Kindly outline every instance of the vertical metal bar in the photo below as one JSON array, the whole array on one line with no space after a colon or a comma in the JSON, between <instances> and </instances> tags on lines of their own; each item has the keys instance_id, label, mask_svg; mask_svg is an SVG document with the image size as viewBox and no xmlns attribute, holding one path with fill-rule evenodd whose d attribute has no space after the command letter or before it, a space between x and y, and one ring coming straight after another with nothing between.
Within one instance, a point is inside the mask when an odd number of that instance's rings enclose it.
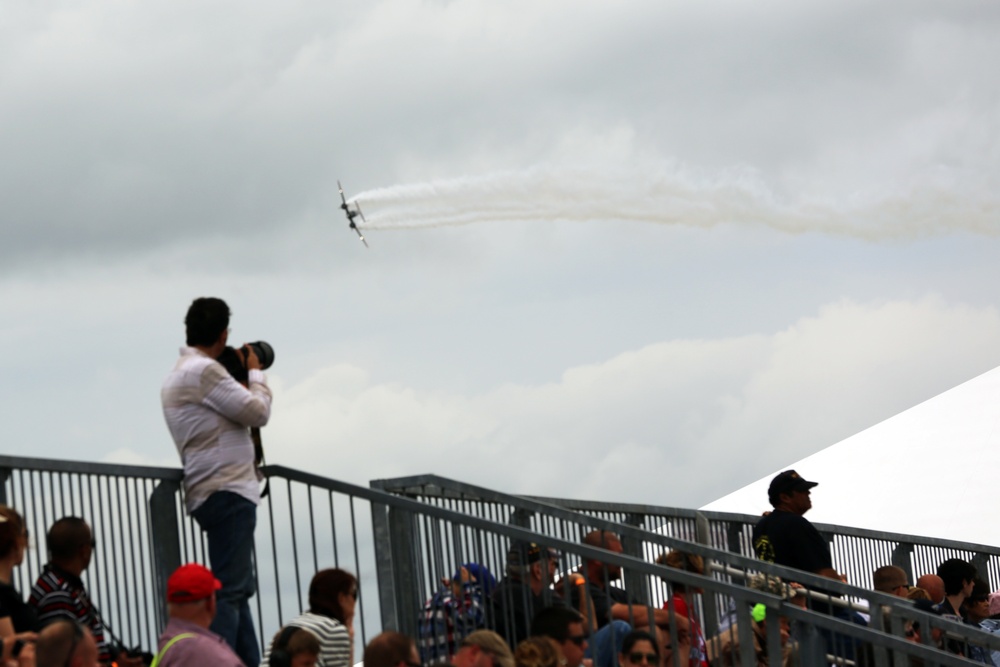
<instances>
[{"instance_id":1,"label":"vertical metal bar","mask_svg":"<svg viewBox=\"0 0 1000 667\"><path fill-rule=\"evenodd\" d=\"M392 537L389 522L389 506L379 503L372 503L371 507L372 517L376 570L376 578L378 585L382 629L392 629L398 627L398 617L396 603L396 599L393 548L391 542Z\"/></svg>"}]
</instances>

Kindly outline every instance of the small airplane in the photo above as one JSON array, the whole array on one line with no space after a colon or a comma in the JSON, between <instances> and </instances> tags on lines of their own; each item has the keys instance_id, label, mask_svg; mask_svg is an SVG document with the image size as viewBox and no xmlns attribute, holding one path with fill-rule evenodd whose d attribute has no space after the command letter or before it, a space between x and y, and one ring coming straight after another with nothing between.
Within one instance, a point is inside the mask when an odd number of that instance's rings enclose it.
<instances>
[{"instance_id":1,"label":"small airplane","mask_svg":"<svg viewBox=\"0 0 1000 667\"><path fill-rule=\"evenodd\" d=\"M352 210L347 202L343 188L339 180L337 181L340 196L342 200L341 208L344 210L349 222L349 227L355 231L366 248L369 247L363 235L355 223L354 218L360 216L363 222L366 222L365 218L357 201L353 202L354 209Z\"/></svg>"}]
</instances>

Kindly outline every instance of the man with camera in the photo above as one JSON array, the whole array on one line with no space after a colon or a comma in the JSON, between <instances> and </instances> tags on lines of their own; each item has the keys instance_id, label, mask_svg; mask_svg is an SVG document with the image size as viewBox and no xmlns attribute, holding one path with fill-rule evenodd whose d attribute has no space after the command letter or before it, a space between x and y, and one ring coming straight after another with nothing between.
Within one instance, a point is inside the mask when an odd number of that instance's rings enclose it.
<instances>
[{"instance_id":1,"label":"man with camera","mask_svg":"<svg viewBox=\"0 0 1000 667\"><path fill-rule=\"evenodd\" d=\"M270 416L271 397L257 352L259 345L245 345L237 351L227 347L230 310L223 300L215 298L198 298L191 304L185 319L187 347L181 348L181 357L163 384L161 396L166 421L183 462L186 508L207 534L211 568L223 585L217 596L217 612L210 629L224 638L246 665L260 664L259 646L250 613L249 599L255 592L252 564L253 536L260 497L260 476L249 428L265 426ZM247 372L245 387L217 359L224 355L235 356Z\"/></svg>"}]
</instances>

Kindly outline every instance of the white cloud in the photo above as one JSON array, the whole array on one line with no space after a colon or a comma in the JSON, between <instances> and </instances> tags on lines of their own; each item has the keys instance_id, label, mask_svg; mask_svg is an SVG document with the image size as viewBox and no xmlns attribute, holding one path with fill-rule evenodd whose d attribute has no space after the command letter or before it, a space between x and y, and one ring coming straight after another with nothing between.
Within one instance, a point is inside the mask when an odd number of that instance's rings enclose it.
<instances>
[{"instance_id":1,"label":"white cloud","mask_svg":"<svg viewBox=\"0 0 1000 667\"><path fill-rule=\"evenodd\" d=\"M482 394L464 395L390 383L372 383L362 369L341 365L321 370L305 381L277 392L273 422L267 430L271 460L352 481L431 472L519 492L688 505L701 503L788 460L808 454L987 369L1000 361L1000 317L995 309L952 306L933 296L915 302L861 303L842 301L775 334L709 341L667 341L622 354L601 363L568 369L557 382L535 385L503 385Z\"/></svg>"}]
</instances>

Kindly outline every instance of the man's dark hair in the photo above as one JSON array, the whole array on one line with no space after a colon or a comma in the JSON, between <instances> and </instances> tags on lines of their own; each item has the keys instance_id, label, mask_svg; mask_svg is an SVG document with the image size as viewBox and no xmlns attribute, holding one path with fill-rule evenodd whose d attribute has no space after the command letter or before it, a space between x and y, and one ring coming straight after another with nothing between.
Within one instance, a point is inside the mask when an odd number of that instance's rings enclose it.
<instances>
[{"instance_id":1,"label":"man's dark hair","mask_svg":"<svg viewBox=\"0 0 1000 667\"><path fill-rule=\"evenodd\" d=\"M72 516L59 519L50 527L46 537L46 544L52 561L64 561L74 558L84 546L89 545L92 535L89 527L84 519Z\"/></svg>"},{"instance_id":2,"label":"man's dark hair","mask_svg":"<svg viewBox=\"0 0 1000 667\"><path fill-rule=\"evenodd\" d=\"M966 582L975 580L977 576L978 572L975 567L967 561L956 558L943 561L938 567L936 573L944 582L946 596L956 595L961 592Z\"/></svg>"},{"instance_id":3,"label":"man's dark hair","mask_svg":"<svg viewBox=\"0 0 1000 667\"><path fill-rule=\"evenodd\" d=\"M659 656L660 652L658 644L656 640L651 633L641 630L634 630L625 635L622 644L621 653L627 655L638 642L643 641L648 641L653 647L655 653Z\"/></svg>"},{"instance_id":4,"label":"man's dark hair","mask_svg":"<svg viewBox=\"0 0 1000 667\"><path fill-rule=\"evenodd\" d=\"M186 345L191 346L212 346L229 326L230 311L227 305L223 300L212 297L202 297L194 300L188 310L185 318L186 334Z\"/></svg>"},{"instance_id":5,"label":"man's dark hair","mask_svg":"<svg viewBox=\"0 0 1000 667\"><path fill-rule=\"evenodd\" d=\"M582 623L583 619L579 612L566 607L550 606L542 609L533 617L530 627L530 635L547 637L555 640L559 643L565 642L569 636L569 625L576 623Z\"/></svg>"},{"instance_id":6,"label":"man's dark hair","mask_svg":"<svg viewBox=\"0 0 1000 667\"><path fill-rule=\"evenodd\" d=\"M363 660L363 667L396 667L401 662L409 662L411 658L411 650L416 646L412 639L401 633L393 631L386 631L374 637L364 649Z\"/></svg>"}]
</instances>

